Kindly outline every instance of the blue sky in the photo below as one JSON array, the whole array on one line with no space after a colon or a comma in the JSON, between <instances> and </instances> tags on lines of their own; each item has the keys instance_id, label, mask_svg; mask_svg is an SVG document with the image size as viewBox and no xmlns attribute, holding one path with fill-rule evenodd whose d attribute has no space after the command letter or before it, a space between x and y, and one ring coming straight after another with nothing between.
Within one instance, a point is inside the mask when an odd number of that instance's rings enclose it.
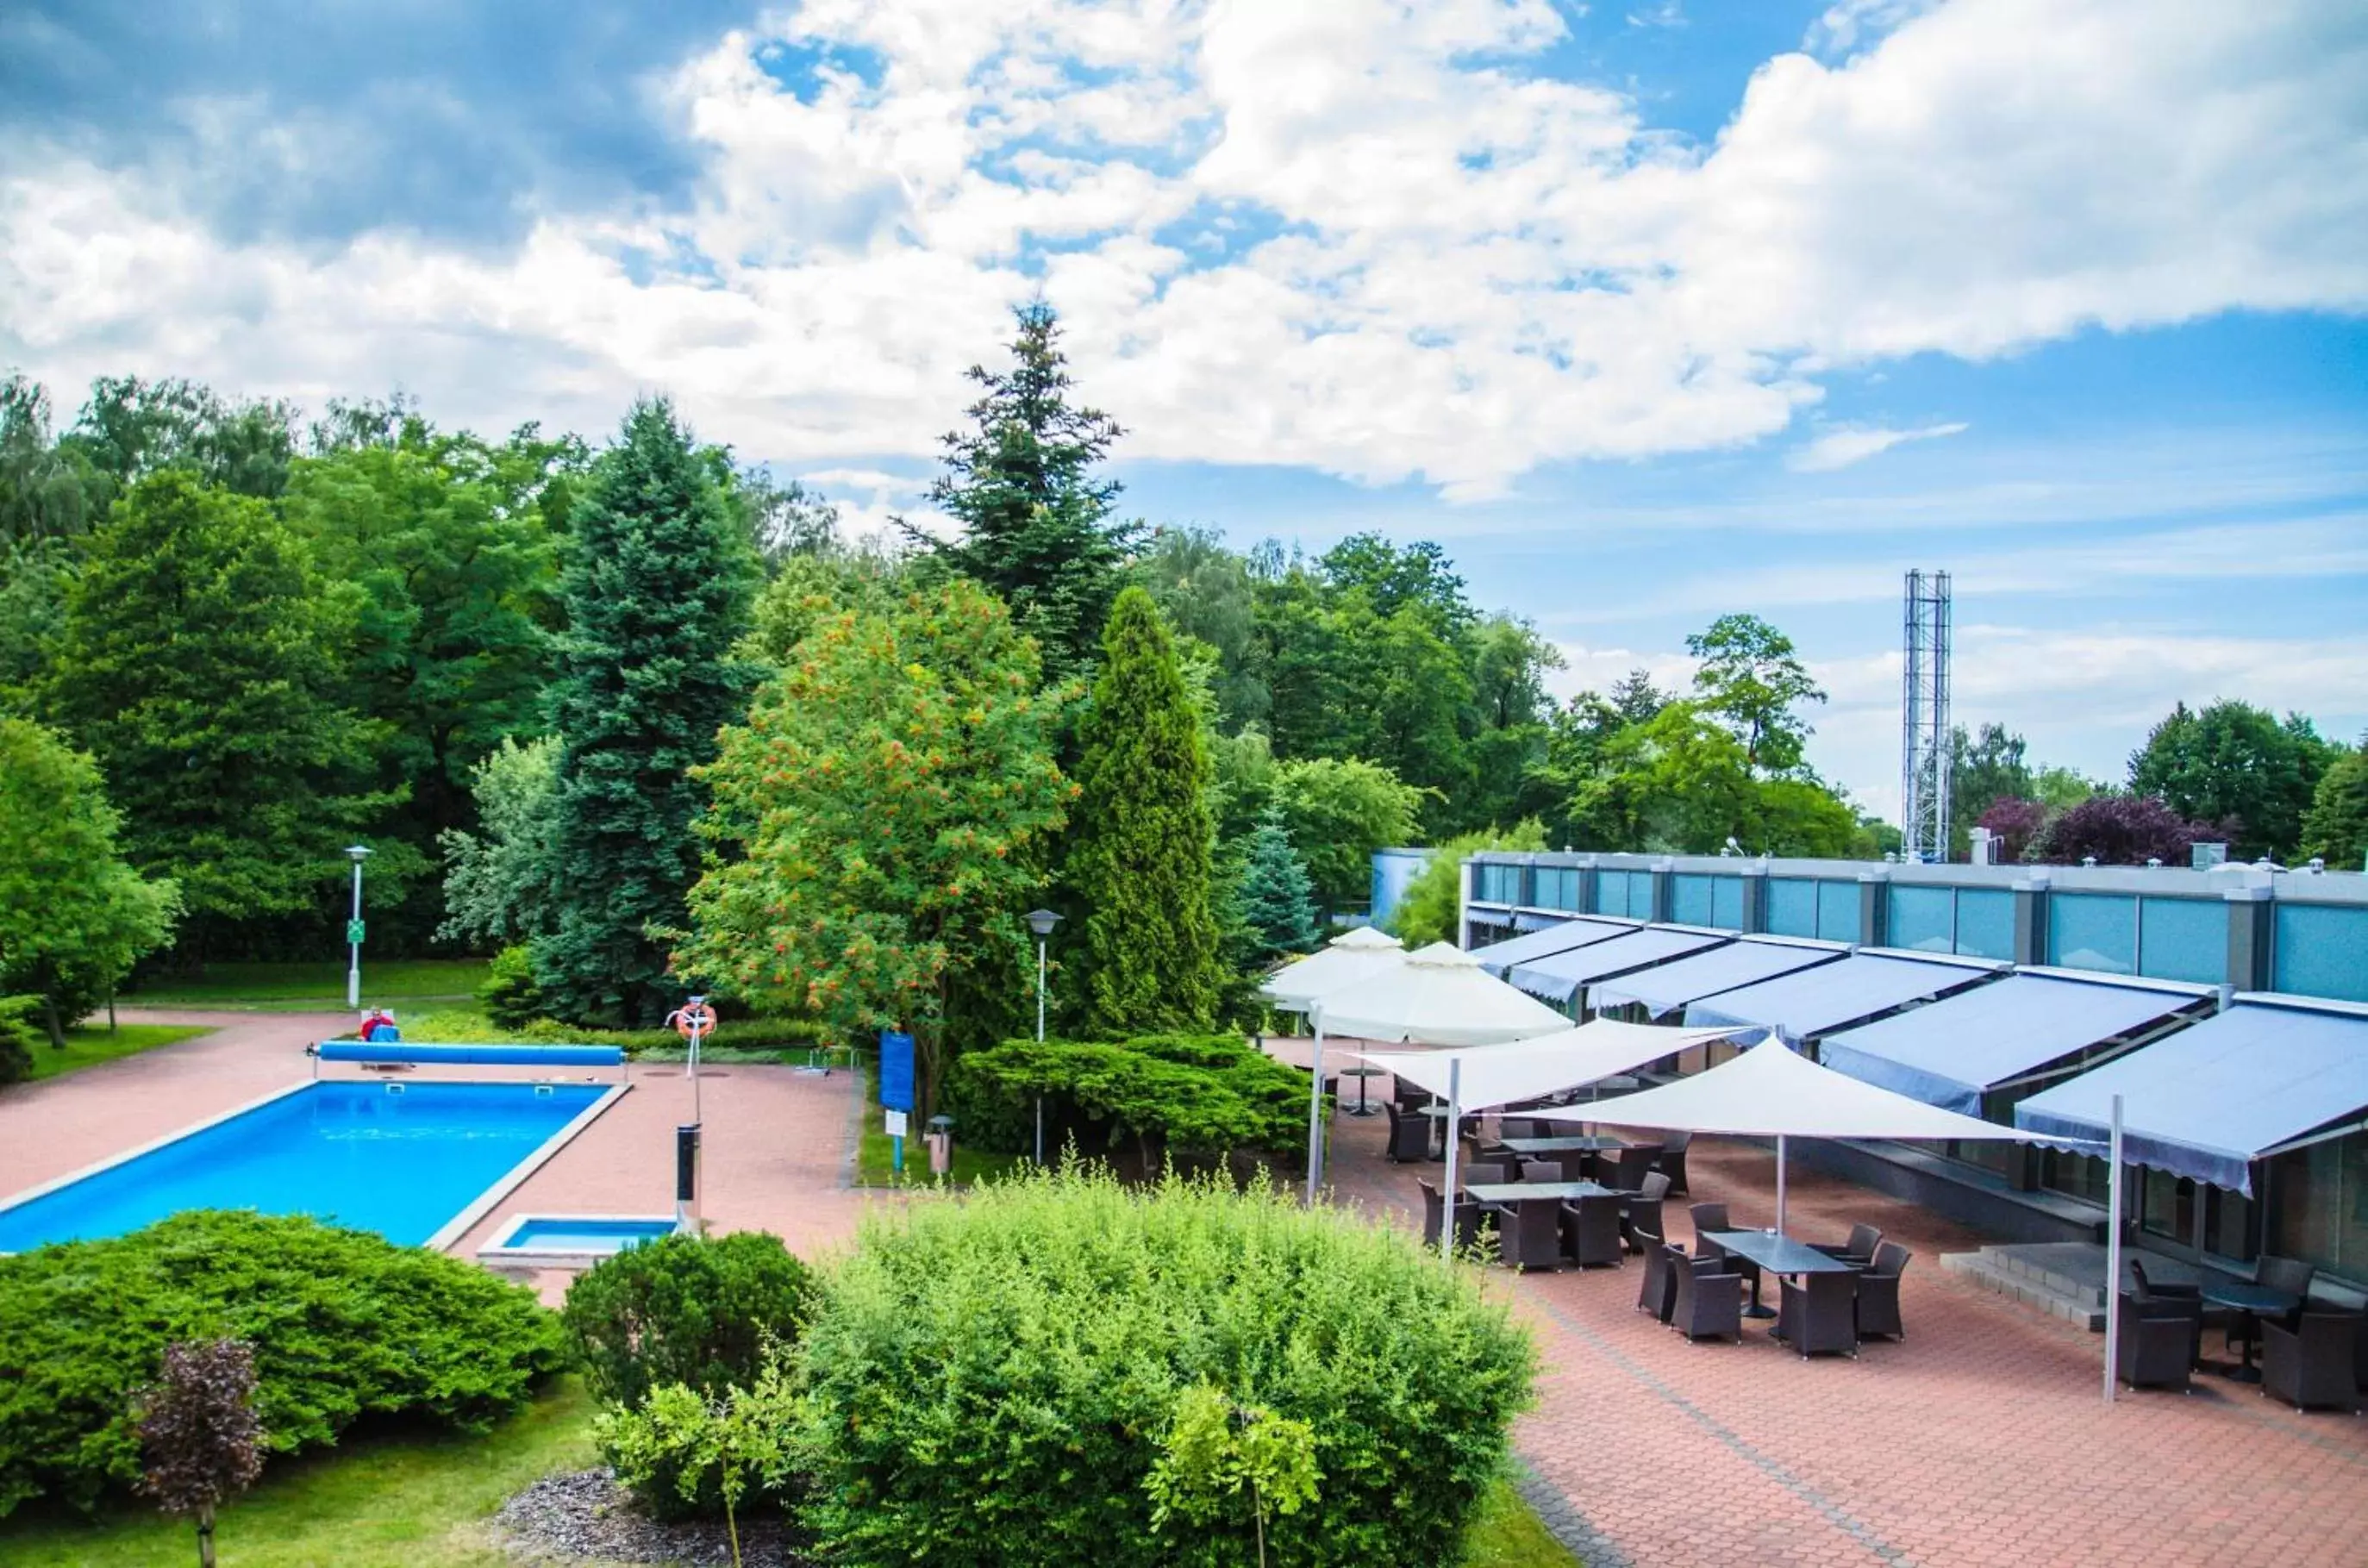
<instances>
[{"instance_id":1,"label":"blue sky","mask_svg":"<svg viewBox=\"0 0 2368 1568\"><path fill-rule=\"evenodd\" d=\"M95 373L185 374L303 403L402 387L449 423L609 428L636 391L670 391L704 433L838 496L859 528L917 507L937 437L960 414L962 366L994 353L1011 304L1040 290L1063 311L1085 392L1131 427L1121 471L1143 516L1321 547L1361 528L1445 542L1482 602L1529 616L1565 651L1565 691L1643 665L1681 680L1683 636L1725 610L1756 609L1790 631L1833 692L1811 760L1879 810L1896 805L1898 577L1910 565L1956 573L1959 716L2022 730L2039 756L2110 777L2170 702L2243 695L2354 737L2368 724L2368 12L2333 0L1736 0L1117 3L817 0L773 10L731 4L28 4L0 13L0 360L48 381L69 405Z\"/></svg>"}]
</instances>

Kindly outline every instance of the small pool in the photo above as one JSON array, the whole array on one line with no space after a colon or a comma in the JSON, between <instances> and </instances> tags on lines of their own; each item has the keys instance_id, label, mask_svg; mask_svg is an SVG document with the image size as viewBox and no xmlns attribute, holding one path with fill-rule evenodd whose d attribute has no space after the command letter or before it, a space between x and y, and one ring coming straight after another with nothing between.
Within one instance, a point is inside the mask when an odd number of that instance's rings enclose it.
<instances>
[{"instance_id":1,"label":"small pool","mask_svg":"<svg viewBox=\"0 0 2368 1568\"><path fill-rule=\"evenodd\" d=\"M514 1217L492 1241L477 1251L478 1259L488 1264L583 1269L629 1248L674 1233L680 1226L672 1216L575 1216L529 1214Z\"/></svg>"},{"instance_id":2,"label":"small pool","mask_svg":"<svg viewBox=\"0 0 2368 1568\"><path fill-rule=\"evenodd\" d=\"M563 1142L622 1089L597 1085L313 1083L0 1210L0 1252L24 1251L51 1242L116 1236L189 1208L252 1209L274 1214L302 1213L381 1234L399 1244L444 1244L456 1221L480 1214L527 1173L520 1167Z\"/></svg>"}]
</instances>

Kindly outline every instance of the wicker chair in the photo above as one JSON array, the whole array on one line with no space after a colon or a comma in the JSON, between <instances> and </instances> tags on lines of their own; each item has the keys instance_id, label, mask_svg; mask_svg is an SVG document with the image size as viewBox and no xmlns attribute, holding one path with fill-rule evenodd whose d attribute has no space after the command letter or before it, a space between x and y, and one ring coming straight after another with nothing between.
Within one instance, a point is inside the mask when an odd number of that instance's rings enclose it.
<instances>
[{"instance_id":1,"label":"wicker chair","mask_svg":"<svg viewBox=\"0 0 2368 1568\"><path fill-rule=\"evenodd\" d=\"M2294 1329L2271 1320L2261 1324L2261 1392L2293 1404L2298 1412L2319 1407L2356 1415L2360 1408L2355 1343L2360 1328L2355 1313L2305 1312Z\"/></svg>"},{"instance_id":2,"label":"wicker chair","mask_svg":"<svg viewBox=\"0 0 2368 1568\"><path fill-rule=\"evenodd\" d=\"M2115 1376L2132 1388L2157 1387L2192 1392L2190 1380L2201 1323L2190 1309L2198 1304L2180 1298L2123 1293L2116 1298L2119 1340Z\"/></svg>"},{"instance_id":3,"label":"wicker chair","mask_svg":"<svg viewBox=\"0 0 2368 1568\"><path fill-rule=\"evenodd\" d=\"M1485 1202L1479 1205L1480 1211L1497 1216L1501 1262L1520 1271L1534 1268L1558 1269L1565 1260L1562 1241L1562 1201L1554 1198L1521 1199L1509 1203Z\"/></svg>"},{"instance_id":4,"label":"wicker chair","mask_svg":"<svg viewBox=\"0 0 2368 1568\"><path fill-rule=\"evenodd\" d=\"M1622 1231L1634 1250L1644 1251L1643 1234L1649 1233L1658 1237L1664 1231L1663 1207L1669 1185L1668 1177L1656 1171L1645 1175L1639 1196L1622 1200Z\"/></svg>"},{"instance_id":5,"label":"wicker chair","mask_svg":"<svg viewBox=\"0 0 2368 1568\"><path fill-rule=\"evenodd\" d=\"M1687 1260L1681 1249L1671 1246L1660 1236L1646 1236L1637 1311L1649 1312L1661 1322L1668 1323L1673 1309L1675 1278L1670 1259L1675 1256L1678 1267L1683 1267Z\"/></svg>"},{"instance_id":6,"label":"wicker chair","mask_svg":"<svg viewBox=\"0 0 2368 1568\"><path fill-rule=\"evenodd\" d=\"M1607 1195L1563 1201L1563 1234L1571 1258L1581 1267L1619 1267L1624 1260L1625 1251L1620 1230L1620 1199Z\"/></svg>"},{"instance_id":7,"label":"wicker chair","mask_svg":"<svg viewBox=\"0 0 2368 1568\"><path fill-rule=\"evenodd\" d=\"M1443 1207L1439 1187L1429 1179L1417 1178L1417 1184L1422 1194L1425 1207L1425 1246L1436 1249L1440 1244L1443 1214ZM1475 1244L1481 1229L1480 1217L1474 1206L1467 1199L1458 1202L1456 1244L1459 1249Z\"/></svg>"},{"instance_id":8,"label":"wicker chair","mask_svg":"<svg viewBox=\"0 0 2368 1568\"><path fill-rule=\"evenodd\" d=\"M1600 1161L1608 1167L1600 1179L1603 1185L1623 1192L1640 1191L1645 1177L1652 1172L1659 1154L1658 1146L1642 1145L1604 1152Z\"/></svg>"},{"instance_id":9,"label":"wicker chair","mask_svg":"<svg viewBox=\"0 0 2368 1568\"><path fill-rule=\"evenodd\" d=\"M1507 1161L1474 1160L1459 1164L1458 1181L1464 1186L1479 1185L1484 1186L1510 1184L1520 1180L1518 1164Z\"/></svg>"},{"instance_id":10,"label":"wicker chair","mask_svg":"<svg viewBox=\"0 0 2368 1568\"><path fill-rule=\"evenodd\" d=\"M1706 1239L1709 1233L1734 1230L1725 1203L1702 1203L1690 1206L1689 1211L1696 1235L1695 1256L1726 1260L1728 1266L1748 1283L1759 1279L1758 1267L1746 1259L1732 1256L1714 1242Z\"/></svg>"},{"instance_id":11,"label":"wicker chair","mask_svg":"<svg viewBox=\"0 0 2368 1568\"><path fill-rule=\"evenodd\" d=\"M1429 1119L1418 1113L1406 1112L1395 1101L1387 1101L1383 1108L1389 1118L1389 1133L1385 1154L1390 1161L1401 1163L1428 1160L1431 1135Z\"/></svg>"},{"instance_id":12,"label":"wicker chair","mask_svg":"<svg viewBox=\"0 0 2368 1568\"><path fill-rule=\"evenodd\" d=\"M1869 1268L1862 1272L1858 1281L1857 1306L1857 1334L1861 1340L1880 1335L1905 1340L1899 1299L1902 1276L1913 1255L1898 1244L1884 1242L1876 1247Z\"/></svg>"},{"instance_id":13,"label":"wicker chair","mask_svg":"<svg viewBox=\"0 0 2368 1568\"><path fill-rule=\"evenodd\" d=\"M1813 1355L1831 1353L1857 1356L1858 1337L1856 1313L1858 1277L1855 1273L1822 1272L1806 1275L1799 1283L1788 1278L1781 1281L1781 1299L1776 1335L1788 1343L1805 1358Z\"/></svg>"},{"instance_id":14,"label":"wicker chair","mask_svg":"<svg viewBox=\"0 0 2368 1568\"><path fill-rule=\"evenodd\" d=\"M1737 1275L1723 1271L1714 1259L1689 1258L1670 1248L1668 1262L1673 1278L1670 1325L1691 1341L1711 1336L1732 1337L1738 1345L1742 1339L1743 1279Z\"/></svg>"},{"instance_id":15,"label":"wicker chair","mask_svg":"<svg viewBox=\"0 0 2368 1568\"><path fill-rule=\"evenodd\" d=\"M1853 1225L1845 1243L1828 1244L1812 1244L1814 1249L1864 1269L1869 1267L1883 1238L1883 1233L1878 1227L1861 1223Z\"/></svg>"},{"instance_id":16,"label":"wicker chair","mask_svg":"<svg viewBox=\"0 0 2368 1568\"><path fill-rule=\"evenodd\" d=\"M1689 1131L1671 1132L1663 1142L1656 1169L1670 1178L1669 1193L1673 1196L1686 1196L1689 1192L1686 1171L1686 1154L1693 1134Z\"/></svg>"}]
</instances>

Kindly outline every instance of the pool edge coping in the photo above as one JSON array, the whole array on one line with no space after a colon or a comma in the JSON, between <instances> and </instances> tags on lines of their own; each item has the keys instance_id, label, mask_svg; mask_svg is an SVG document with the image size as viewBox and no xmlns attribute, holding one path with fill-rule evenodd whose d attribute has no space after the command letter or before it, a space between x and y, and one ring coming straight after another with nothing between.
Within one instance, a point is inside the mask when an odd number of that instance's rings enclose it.
<instances>
[{"instance_id":1,"label":"pool edge coping","mask_svg":"<svg viewBox=\"0 0 2368 1568\"><path fill-rule=\"evenodd\" d=\"M426 1249L458 1256L451 1249L484 1218L545 1164L549 1162L626 1094L632 1091L632 1083L625 1082L608 1086L605 1092L503 1175L420 1245Z\"/></svg>"},{"instance_id":2,"label":"pool edge coping","mask_svg":"<svg viewBox=\"0 0 2368 1568\"><path fill-rule=\"evenodd\" d=\"M312 1088L313 1080L303 1079L206 1119L168 1132L136 1146L16 1193L0 1198L0 1215L70 1186L259 1109L287 1096Z\"/></svg>"}]
</instances>

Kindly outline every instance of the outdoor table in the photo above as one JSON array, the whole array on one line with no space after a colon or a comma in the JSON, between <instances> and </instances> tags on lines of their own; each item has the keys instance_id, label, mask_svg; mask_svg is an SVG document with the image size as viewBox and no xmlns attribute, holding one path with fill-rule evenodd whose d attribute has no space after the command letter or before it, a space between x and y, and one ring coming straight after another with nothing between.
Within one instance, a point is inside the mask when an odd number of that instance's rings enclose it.
<instances>
[{"instance_id":1,"label":"outdoor table","mask_svg":"<svg viewBox=\"0 0 2368 1568\"><path fill-rule=\"evenodd\" d=\"M1545 1198L1566 1200L1579 1198L1620 1196L1614 1190L1592 1182L1581 1182L1486 1184L1469 1186L1463 1189L1465 1196L1477 1202L1507 1203Z\"/></svg>"},{"instance_id":2,"label":"outdoor table","mask_svg":"<svg viewBox=\"0 0 2368 1568\"><path fill-rule=\"evenodd\" d=\"M1346 1114L1360 1118L1366 1118L1377 1114L1376 1109L1369 1107L1367 1100L1367 1080L1373 1076L1383 1075L1384 1070L1365 1063L1342 1070L1341 1075L1357 1077L1359 1081L1359 1097L1355 1107L1347 1108Z\"/></svg>"},{"instance_id":3,"label":"outdoor table","mask_svg":"<svg viewBox=\"0 0 2368 1568\"><path fill-rule=\"evenodd\" d=\"M1762 1272L1786 1275L1827 1272L1857 1272L1857 1267L1773 1231L1749 1230L1708 1233L1708 1238L1724 1249L1757 1265ZM1745 1315L1757 1319L1775 1317L1776 1312L1759 1302L1759 1279L1753 1279L1752 1299Z\"/></svg>"},{"instance_id":4,"label":"outdoor table","mask_svg":"<svg viewBox=\"0 0 2368 1568\"><path fill-rule=\"evenodd\" d=\"M1567 1153L1595 1152L1624 1146L1620 1140L1606 1137L1569 1135L1531 1138L1510 1138L1498 1141L1508 1149L1521 1155L1544 1155Z\"/></svg>"},{"instance_id":5,"label":"outdoor table","mask_svg":"<svg viewBox=\"0 0 2368 1568\"><path fill-rule=\"evenodd\" d=\"M2230 1280L2203 1283L2200 1289L2201 1299L2207 1303L2226 1307L2237 1312L2246 1319L2253 1331L2247 1335L2241 1366L2226 1374L2235 1381L2258 1383L2261 1376L2255 1363L2255 1348L2259 1335L2258 1318L2262 1313L2282 1316L2298 1309L2302 1299L2290 1292L2248 1282Z\"/></svg>"}]
</instances>

